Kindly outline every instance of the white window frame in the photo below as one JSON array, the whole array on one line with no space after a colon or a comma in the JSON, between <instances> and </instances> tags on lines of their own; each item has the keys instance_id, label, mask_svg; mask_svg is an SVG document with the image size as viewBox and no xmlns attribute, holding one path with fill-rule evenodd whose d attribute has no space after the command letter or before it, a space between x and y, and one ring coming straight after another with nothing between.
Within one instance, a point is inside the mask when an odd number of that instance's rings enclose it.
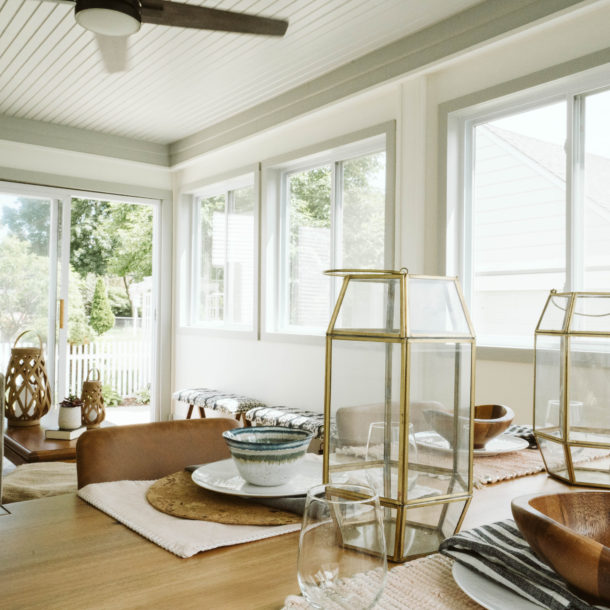
<instances>
[{"instance_id":1,"label":"white window frame","mask_svg":"<svg viewBox=\"0 0 610 610\"><path fill-rule=\"evenodd\" d=\"M445 218L446 224L445 273L460 277L467 305L471 307L473 295L472 240L472 185L474 165L474 144L472 135L476 126L510 115L561 101L567 101L566 174L566 285L556 289L568 291L581 289L583 261L582 217L583 192L582 167L578 168L583 156L583 144L578 128L583 96L610 89L610 70L607 65L546 82L543 74L534 75L542 83L520 90L519 81L509 84L514 89L510 94L493 96L494 89L469 96L469 105L462 105L463 100L450 101L441 107L441 118L446 121L446 128L441 130L440 174L445 176L446 195ZM531 347L514 347L486 344L478 340L477 345L483 347L483 355L502 359L529 360L533 349L533 333ZM522 82L532 81L532 77L525 77Z\"/></svg>"},{"instance_id":2,"label":"white window frame","mask_svg":"<svg viewBox=\"0 0 610 610\"><path fill-rule=\"evenodd\" d=\"M188 187L182 197L183 225L188 226L188 246L186 250L188 272L183 274L181 297L182 306L180 313L181 327L203 332L207 334L235 334L241 337L256 337L258 330L259 244L260 194L260 175L259 166L240 169L230 173L210 178ZM199 232L200 199L224 194L228 195L234 191L249 186L253 187L254 197L253 220L253 248L252 252L253 278L252 321L249 327L225 321L199 321L196 314L198 287L200 280L199 256L201 245L201 238ZM229 215L225 213L225 223Z\"/></svg>"},{"instance_id":3,"label":"white window frame","mask_svg":"<svg viewBox=\"0 0 610 610\"><path fill-rule=\"evenodd\" d=\"M331 267L341 267L341 262L337 254L336 244L340 242L340 227L336 220L340 200L337 196L337 165L345 161L384 150L386 155L385 238L384 267L390 269L394 267L395 253L395 166L396 160L395 121L386 123L263 162L262 167L262 198L265 202L262 223L261 273L263 286L261 302L262 322L261 334L265 339L294 340L318 343L327 329L299 326L290 327L286 322L287 274L286 268L287 210L285 206L288 176L324 165L332 165L331 199L331 255L333 259ZM336 286L331 283L331 304L336 300Z\"/></svg>"}]
</instances>

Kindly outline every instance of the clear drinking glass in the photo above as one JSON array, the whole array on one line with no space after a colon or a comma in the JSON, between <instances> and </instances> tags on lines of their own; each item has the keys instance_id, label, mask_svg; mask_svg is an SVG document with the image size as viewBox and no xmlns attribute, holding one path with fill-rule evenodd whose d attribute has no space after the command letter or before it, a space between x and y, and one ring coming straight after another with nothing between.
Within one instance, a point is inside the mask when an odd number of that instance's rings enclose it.
<instances>
[{"instance_id":1,"label":"clear drinking glass","mask_svg":"<svg viewBox=\"0 0 610 610\"><path fill-rule=\"evenodd\" d=\"M367 467L366 472L369 483L381 496L396 498L398 481L399 443L400 426L396 423L389 424L389 435L386 436L386 424L382 422L372 422L369 427L366 451L365 461L375 463L377 467ZM409 464L417 462L417 446L415 438L413 424L409 424L408 440ZM417 476L417 471L408 471L408 489L412 490L416 484ZM390 475L388 479L388 465Z\"/></svg>"},{"instance_id":2,"label":"clear drinking glass","mask_svg":"<svg viewBox=\"0 0 610 610\"><path fill-rule=\"evenodd\" d=\"M327 610L337 609L362 610L373 608L380 597L385 584L387 571L386 548L379 497L373 489L367 486L353 485L326 484L313 487L307 493L298 553L298 582L303 595L312 607Z\"/></svg>"}]
</instances>

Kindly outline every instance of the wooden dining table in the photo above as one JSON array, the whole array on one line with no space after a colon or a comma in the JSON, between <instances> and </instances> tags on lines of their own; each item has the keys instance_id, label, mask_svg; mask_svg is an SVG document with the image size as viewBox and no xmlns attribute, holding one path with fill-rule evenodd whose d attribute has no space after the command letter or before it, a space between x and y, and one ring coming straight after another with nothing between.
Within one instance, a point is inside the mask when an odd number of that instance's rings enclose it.
<instances>
[{"instance_id":1,"label":"wooden dining table","mask_svg":"<svg viewBox=\"0 0 610 610\"><path fill-rule=\"evenodd\" d=\"M6 505L11 514L0 516L0 607L4 609L31 608L57 609L138 608L170 608L241 609L248 610L281 608L287 595L299 593L296 575L298 532L204 552L187 559L182 559L147 540L72 493ZM581 488L570 487L550 478L546 473L514 479L477 489L461 529L469 528L510 517L510 502L513 497L538 492L574 491Z\"/></svg>"}]
</instances>

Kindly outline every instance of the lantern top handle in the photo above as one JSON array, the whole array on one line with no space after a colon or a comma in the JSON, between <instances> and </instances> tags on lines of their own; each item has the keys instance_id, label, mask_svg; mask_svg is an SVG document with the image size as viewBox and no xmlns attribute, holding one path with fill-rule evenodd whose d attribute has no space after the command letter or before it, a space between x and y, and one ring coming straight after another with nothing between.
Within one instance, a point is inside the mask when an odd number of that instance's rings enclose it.
<instances>
[{"instance_id":1,"label":"lantern top handle","mask_svg":"<svg viewBox=\"0 0 610 610\"><path fill-rule=\"evenodd\" d=\"M27 334L30 333L34 333L37 337L39 342L39 346L42 351L43 343L42 338L40 334L37 330L30 328L31 329L26 329L19 334L16 338L14 342L14 348L16 347L19 340Z\"/></svg>"},{"instance_id":2,"label":"lantern top handle","mask_svg":"<svg viewBox=\"0 0 610 610\"><path fill-rule=\"evenodd\" d=\"M323 272L327 276L345 277L350 276L367 278L376 277L400 277L408 275L408 269L403 267L399 270L360 269L331 269Z\"/></svg>"}]
</instances>

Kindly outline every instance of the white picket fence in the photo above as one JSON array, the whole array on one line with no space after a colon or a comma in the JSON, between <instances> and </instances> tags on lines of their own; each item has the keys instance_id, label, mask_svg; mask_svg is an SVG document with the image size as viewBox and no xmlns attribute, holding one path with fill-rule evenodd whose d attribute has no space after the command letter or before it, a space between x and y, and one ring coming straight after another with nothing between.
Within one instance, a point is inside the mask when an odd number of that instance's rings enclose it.
<instances>
[{"instance_id":1,"label":"white picket fence","mask_svg":"<svg viewBox=\"0 0 610 610\"><path fill-rule=\"evenodd\" d=\"M83 345L69 345L68 361L66 371L66 386L68 392L80 395L83 383L87 378L87 374L91 371L90 379L97 378L91 370L95 368L99 370L103 385L109 385L123 397L130 396L146 387L151 382L151 374L152 358L150 341L140 339L131 341L125 340L101 341Z\"/></svg>"},{"instance_id":2,"label":"white picket fence","mask_svg":"<svg viewBox=\"0 0 610 610\"><path fill-rule=\"evenodd\" d=\"M110 340L99 341L84 345L74 345L68 346L68 360L66 370L66 394L81 394L83 381L87 379L88 372L93 368L97 368L100 372L103 385L109 385L123 397L132 396L150 384L152 376L152 357L150 340L140 339L129 340ZM11 343L0 342L0 362L4 373L9 361L12 347ZM46 355L47 346L43 344L43 350ZM98 377L92 375L90 379Z\"/></svg>"}]
</instances>

